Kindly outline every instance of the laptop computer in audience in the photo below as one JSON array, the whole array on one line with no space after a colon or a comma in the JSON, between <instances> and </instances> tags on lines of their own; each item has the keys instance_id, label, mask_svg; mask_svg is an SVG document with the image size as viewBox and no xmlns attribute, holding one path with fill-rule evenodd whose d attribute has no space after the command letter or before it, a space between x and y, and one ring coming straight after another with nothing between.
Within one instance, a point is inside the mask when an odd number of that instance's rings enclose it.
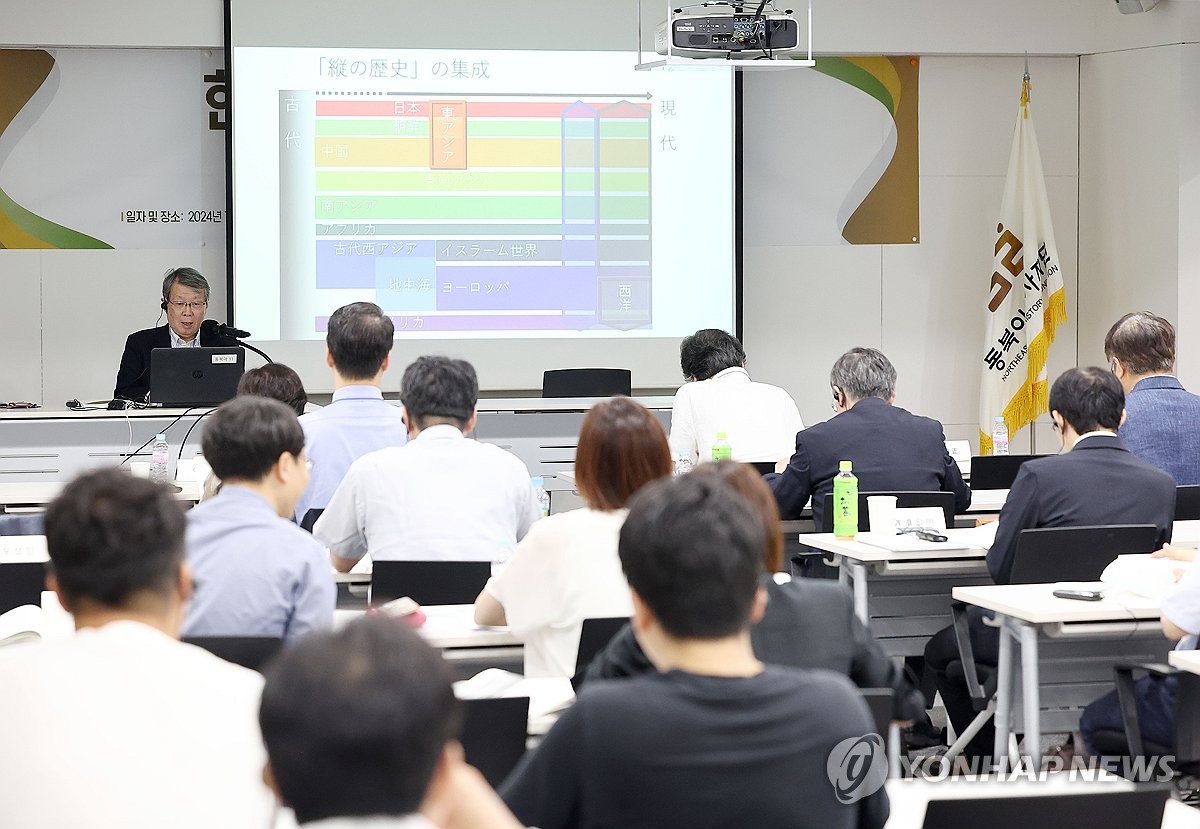
<instances>
[{"instance_id":1,"label":"laptop computer in audience","mask_svg":"<svg viewBox=\"0 0 1200 829\"><path fill-rule=\"evenodd\" d=\"M239 347L195 347L191 348L156 348L151 351L150 370L150 402L167 406L214 406L233 398L245 369L245 350Z\"/></svg>"},{"instance_id":2,"label":"laptop computer in audience","mask_svg":"<svg viewBox=\"0 0 1200 829\"><path fill-rule=\"evenodd\" d=\"M1067 826L1118 826L1124 829L1158 829L1162 826L1164 809L1170 786L1145 785L1132 789L1095 789L1087 792L1085 783L1078 784L1084 791L1060 791L1055 794L1028 796L1016 793L1004 796L1004 786L1017 785L996 783L998 796L992 797L932 800L927 805L923 829L944 829L949 826L973 829L1060 829Z\"/></svg>"}]
</instances>

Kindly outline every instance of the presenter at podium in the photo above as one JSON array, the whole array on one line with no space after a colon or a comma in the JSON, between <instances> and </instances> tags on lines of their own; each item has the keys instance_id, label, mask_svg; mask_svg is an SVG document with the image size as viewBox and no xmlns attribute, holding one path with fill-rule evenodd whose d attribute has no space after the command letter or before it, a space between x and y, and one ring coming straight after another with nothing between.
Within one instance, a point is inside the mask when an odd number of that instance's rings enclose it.
<instances>
[{"instance_id":1,"label":"presenter at podium","mask_svg":"<svg viewBox=\"0 0 1200 829\"><path fill-rule=\"evenodd\" d=\"M167 324L138 331L128 335L117 376L113 397L144 403L149 393L151 351L156 348L207 347L238 345L231 338L205 336L202 343L200 331L206 313L210 291L208 281L197 271L189 266L170 270L163 279L160 307L166 314Z\"/></svg>"}]
</instances>

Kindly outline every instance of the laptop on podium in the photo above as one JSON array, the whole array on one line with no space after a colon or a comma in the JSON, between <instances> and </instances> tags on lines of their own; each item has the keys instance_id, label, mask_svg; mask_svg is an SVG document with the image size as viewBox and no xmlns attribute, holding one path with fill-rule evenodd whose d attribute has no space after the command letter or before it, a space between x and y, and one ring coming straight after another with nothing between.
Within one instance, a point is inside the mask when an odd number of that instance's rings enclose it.
<instances>
[{"instance_id":1,"label":"laptop on podium","mask_svg":"<svg viewBox=\"0 0 1200 829\"><path fill-rule=\"evenodd\" d=\"M150 403L173 407L214 406L233 398L245 369L245 350L239 347L190 347L186 348L156 348L151 351L150 368Z\"/></svg>"}]
</instances>

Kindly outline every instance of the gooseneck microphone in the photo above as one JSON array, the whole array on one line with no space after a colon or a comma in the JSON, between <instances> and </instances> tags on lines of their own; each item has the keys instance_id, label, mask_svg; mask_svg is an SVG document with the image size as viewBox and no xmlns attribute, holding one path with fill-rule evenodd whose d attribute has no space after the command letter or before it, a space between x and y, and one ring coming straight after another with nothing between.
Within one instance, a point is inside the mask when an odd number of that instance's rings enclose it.
<instances>
[{"instance_id":1,"label":"gooseneck microphone","mask_svg":"<svg viewBox=\"0 0 1200 829\"><path fill-rule=\"evenodd\" d=\"M250 332L222 323L212 319L205 319L201 324L200 331L207 336L225 337L235 339L240 339L247 338L251 336Z\"/></svg>"},{"instance_id":2,"label":"gooseneck microphone","mask_svg":"<svg viewBox=\"0 0 1200 829\"><path fill-rule=\"evenodd\" d=\"M247 349L263 357L267 363L274 363L269 355L252 345L241 340L251 336L250 332L230 326L212 319L205 319L200 325L200 333L207 338L217 337L236 340L238 345Z\"/></svg>"}]
</instances>

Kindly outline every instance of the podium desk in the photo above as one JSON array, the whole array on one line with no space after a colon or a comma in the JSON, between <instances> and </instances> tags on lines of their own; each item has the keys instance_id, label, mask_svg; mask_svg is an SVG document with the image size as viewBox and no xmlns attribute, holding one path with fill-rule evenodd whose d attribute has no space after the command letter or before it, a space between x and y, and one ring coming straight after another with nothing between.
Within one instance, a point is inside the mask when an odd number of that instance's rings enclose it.
<instances>
[{"instance_id":1,"label":"podium desk","mask_svg":"<svg viewBox=\"0 0 1200 829\"><path fill-rule=\"evenodd\" d=\"M953 589L953 598L993 612L1001 632L998 662L995 757L1008 754L1009 735L1019 700L1024 727L1025 752L1036 768L1040 763L1040 741L1043 725L1049 733L1074 731L1083 707L1113 689L1112 666L1119 661L1163 662L1171 645L1161 632L1159 601L1109 587L1101 601L1082 601L1053 597L1053 584L961 586ZM1020 647L1019 663L1014 657L1013 644Z\"/></svg>"}]
</instances>

